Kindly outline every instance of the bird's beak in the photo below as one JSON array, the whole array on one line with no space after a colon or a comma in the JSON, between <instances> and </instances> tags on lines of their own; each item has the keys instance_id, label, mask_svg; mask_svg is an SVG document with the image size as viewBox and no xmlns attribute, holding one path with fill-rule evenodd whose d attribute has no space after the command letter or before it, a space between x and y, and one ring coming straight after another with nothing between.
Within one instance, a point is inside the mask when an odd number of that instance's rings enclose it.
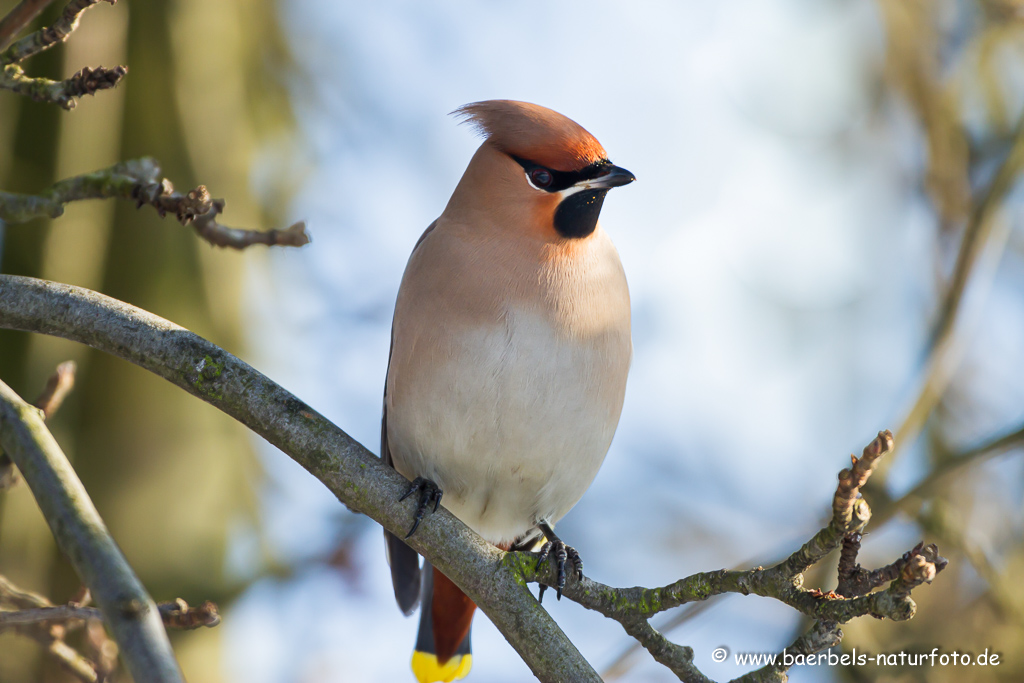
<instances>
[{"instance_id":1,"label":"bird's beak","mask_svg":"<svg viewBox=\"0 0 1024 683\"><path fill-rule=\"evenodd\" d=\"M604 173L587 181L586 184L589 188L602 189L608 189L626 185L635 181L635 176L629 171L623 168L616 166L608 166Z\"/></svg>"}]
</instances>

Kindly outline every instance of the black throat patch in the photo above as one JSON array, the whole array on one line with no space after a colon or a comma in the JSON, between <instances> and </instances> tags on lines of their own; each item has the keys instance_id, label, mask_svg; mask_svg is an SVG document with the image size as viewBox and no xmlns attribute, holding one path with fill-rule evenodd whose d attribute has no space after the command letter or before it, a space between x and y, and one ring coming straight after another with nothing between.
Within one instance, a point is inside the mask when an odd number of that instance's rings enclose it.
<instances>
[{"instance_id":1,"label":"black throat patch","mask_svg":"<svg viewBox=\"0 0 1024 683\"><path fill-rule=\"evenodd\" d=\"M568 238L580 238L588 236L594 232L607 190L608 189L596 189L579 191L567 197L559 203L554 216L554 227L561 236Z\"/></svg>"}]
</instances>

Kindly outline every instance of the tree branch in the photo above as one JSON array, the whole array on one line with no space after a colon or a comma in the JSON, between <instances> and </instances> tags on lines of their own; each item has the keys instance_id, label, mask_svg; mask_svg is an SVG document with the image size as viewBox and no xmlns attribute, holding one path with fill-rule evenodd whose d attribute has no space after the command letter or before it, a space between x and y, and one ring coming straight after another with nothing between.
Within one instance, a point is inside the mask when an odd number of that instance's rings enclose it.
<instances>
[{"instance_id":1,"label":"tree branch","mask_svg":"<svg viewBox=\"0 0 1024 683\"><path fill-rule=\"evenodd\" d=\"M70 673L80 680L89 683L96 683L99 679L99 666L88 659L64 641L66 629L62 626L39 623L15 627L15 631L40 643L48 655L53 657ZM49 600L42 595L21 589L0 574L0 608L5 607L21 610L33 610L52 606ZM8 613L0 609L0 617Z\"/></svg>"},{"instance_id":2,"label":"tree branch","mask_svg":"<svg viewBox=\"0 0 1024 683\"><path fill-rule=\"evenodd\" d=\"M917 608L909 594L912 588L932 578L947 565L934 547L921 544L903 558L902 568L913 564L915 573L893 575L889 589L866 595L858 594L847 597L803 588L803 573L841 545L848 534L859 533L871 517L866 502L857 497L879 460L893 449L891 432L882 432L865 448L861 459L851 456L852 468L841 471L832 506L832 521L799 550L772 567L747 570L702 572L660 588L613 588L588 578L569 581L562 593L569 599L615 620L659 661L685 681L703 681L708 680L692 665L692 650L671 643L646 621L665 610L725 593L752 594L776 599L817 620L819 624L790 647L806 648L815 643L829 643L818 650L831 645L840 624L865 615L901 621L912 617ZM535 554L511 553L507 559L524 579L554 586L557 578L551 564L538 566ZM738 681L783 681L786 668L779 664L749 674Z\"/></svg>"},{"instance_id":3,"label":"tree branch","mask_svg":"<svg viewBox=\"0 0 1024 683\"><path fill-rule=\"evenodd\" d=\"M68 604L69 605L46 606L10 611L0 610L0 631L11 627L42 623L63 622L75 620L103 620L103 613L99 608ZM220 623L219 611L214 603L207 601L198 607L192 608L181 598L174 601L157 604L158 611L165 626L177 629L190 630L202 627L214 627Z\"/></svg>"},{"instance_id":4,"label":"tree branch","mask_svg":"<svg viewBox=\"0 0 1024 683\"><path fill-rule=\"evenodd\" d=\"M60 364L54 373L50 376L44 389L33 404L42 411L45 419L49 419L58 409L69 391L73 388L76 369L75 361L67 361ZM17 472L8 456L0 449L0 491L6 490L18 482Z\"/></svg>"},{"instance_id":5,"label":"tree branch","mask_svg":"<svg viewBox=\"0 0 1024 683\"><path fill-rule=\"evenodd\" d=\"M73 110L77 105L77 99L85 95L93 95L98 91L115 87L128 72L127 66L118 66L111 69L100 66L95 68L85 67L70 78L60 81L28 76L21 67L15 64L7 64L0 69L0 88L30 97L33 101L54 103L66 110Z\"/></svg>"},{"instance_id":6,"label":"tree branch","mask_svg":"<svg viewBox=\"0 0 1024 683\"><path fill-rule=\"evenodd\" d=\"M119 163L107 168L62 180L38 194L31 195L0 192L0 219L9 223L19 223L42 217L57 218L63 214L65 204L79 200L114 198L134 200L139 208L149 204L163 217L169 213L174 214L182 225L192 225L197 234L212 245L240 249L256 244L299 247L309 243L310 238L302 221L282 230L257 231L232 228L218 224L216 218L224 209L226 201L212 198L205 186L201 185L185 194L177 193L170 181L162 177L159 163L151 156Z\"/></svg>"},{"instance_id":7,"label":"tree branch","mask_svg":"<svg viewBox=\"0 0 1024 683\"><path fill-rule=\"evenodd\" d=\"M67 110L75 109L79 97L95 94L96 91L115 87L127 73L127 67L119 66L109 69L101 66L95 68L85 67L73 76L62 81L29 77L19 65L22 61L65 41L77 27L81 13L102 0L72 0L65 8L59 20L52 25L28 35L7 47L12 37L49 3L26 0L7 16L0 27L0 45L4 45L0 58L0 88L27 96L37 101L54 103ZM117 0L105 0L113 5Z\"/></svg>"},{"instance_id":8,"label":"tree branch","mask_svg":"<svg viewBox=\"0 0 1024 683\"><path fill-rule=\"evenodd\" d=\"M62 404L67 395L74 387L77 364L73 361L65 361L59 365L49 378L42 392L34 402L35 407L42 411L45 419L51 418Z\"/></svg>"},{"instance_id":9,"label":"tree branch","mask_svg":"<svg viewBox=\"0 0 1024 683\"><path fill-rule=\"evenodd\" d=\"M21 31L33 21L54 0L23 0L0 21L0 52L4 51Z\"/></svg>"},{"instance_id":10,"label":"tree branch","mask_svg":"<svg viewBox=\"0 0 1024 683\"><path fill-rule=\"evenodd\" d=\"M0 443L19 469L33 493L59 546L96 599L135 680L176 683L183 681L156 607L117 547L71 466L43 423L40 411L24 402L4 383L0 381Z\"/></svg>"},{"instance_id":11,"label":"tree branch","mask_svg":"<svg viewBox=\"0 0 1024 683\"><path fill-rule=\"evenodd\" d=\"M734 680L734 683L777 683L787 680L787 672L791 665L786 665L784 655L788 654L794 657L801 655L807 656L838 645L844 635L835 622L823 621L819 620L806 632L800 636L789 646L777 655L774 663L768 664L760 669Z\"/></svg>"},{"instance_id":12,"label":"tree branch","mask_svg":"<svg viewBox=\"0 0 1024 683\"><path fill-rule=\"evenodd\" d=\"M88 290L23 277L0 275L0 327L50 334L82 342L142 366L231 415L274 444L320 480L348 507L368 515L394 533L404 533L416 502L399 502L408 482L352 438L282 388L230 354L186 330L149 313ZM880 458L893 449L892 434L883 431L841 475L833 498L831 522L793 555L767 569L703 572L660 588L613 588L587 578L569 581L563 592L569 599L614 619L684 681L708 681L692 664L692 650L669 642L646 621L653 615L677 606L727 592L775 598L822 622L794 644L805 649L831 642L838 624L866 614L898 620L909 619L917 609L909 592L922 582L929 581L946 565L933 546L917 549L888 589L852 598L803 588L803 572L840 546L847 534L861 531L871 515L867 505L858 495ZM442 508L407 542L462 588L489 617L542 681L596 681L600 679L525 587L532 581L554 586L557 574L551 562L539 567L536 553L501 553ZM751 672L745 680L784 680L782 672Z\"/></svg>"},{"instance_id":13,"label":"tree branch","mask_svg":"<svg viewBox=\"0 0 1024 683\"><path fill-rule=\"evenodd\" d=\"M80 15L87 9L103 0L71 0L64 10L60 18L52 25L35 32L17 41L0 54L0 64L5 65L19 63L32 56L49 49L60 43L64 42L78 26ZM111 4L115 4L117 0L104 0ZM41 11L43 7L39 7L37 11Z\"/></svg>"},{"instance_id":14,"label":"tree branch","mask_svg":"<svg viewBox=\"0 0 1024 683\"><path fill-rule=\"evenodd\" d=\"M5 577L0 574L0 605L8 605L18 609L30 609L53 606L49 600L40 594L22 589L17 586Z\"/></svg>"}]
</instances>

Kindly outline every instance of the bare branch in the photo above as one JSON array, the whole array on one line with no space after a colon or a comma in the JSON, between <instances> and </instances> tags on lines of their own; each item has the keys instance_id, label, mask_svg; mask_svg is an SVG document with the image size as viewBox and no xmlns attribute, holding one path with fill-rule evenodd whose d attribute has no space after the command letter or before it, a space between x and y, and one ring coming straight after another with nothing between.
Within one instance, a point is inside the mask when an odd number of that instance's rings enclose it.
<instances>
[{"instance_id":1,"label":"bare branch","mask_svg":"<svg viewBox=\"0 0 1024 683\"><path fill-rule=\"evenodd\" d=\"M108 168L62 180L38 194L30 195L0 192L0 219L9 223L19 223L42 217L57 218L63 214L65 203L89 199L119 198L135 201L138 207L149 204L163 217L169 213L174 214L182 225L192 224L198 235L214 246L242 249L256 244L299 247L311 242L303 221L282 230L259 231L230 228L217 223L217 217L225 207L225 200L212 198L206 187L201 185L184 194L175 191L170 181L162 177L158 161L149 157L117 163Z\"/></svg>"},{"instance_id":2,"label":"bare branch","mask_svg":"<svg viewBox=\"0 0 1024 683\"><path fill-rule=\"evenodd\" d=\"M814 538L784 562L783 574L794 577L822 559L828 554L840 546L845 535L863 528L870 518L871 513L866 503L857 496L867 482L880 458L893 450L894 442L891 432L883 431L863 451L861 460L851 455L852 469L843 469L839 475L839 482L832 503L833 516L830 524L817 533Z\"/></svg>"},{"instance_id":3,"label":"bare branch","mask_svg":"<svg viewBox=\"0 0 1024 683\"><path fill-rule=\"evenodd\" d=\"M205 601L199 606L194 608L189 606L185 600L179 598L172 602L162 603L158 606L160 611L161 617L165 625L171 628L186 630L191 630L203 627L213 628L220 623L220 617L217 605L211 601Z\"/></svg>"},{"instance_id":4,"label":"bare branch","mask_svg":"<svg viewBox=\"0 0 1024 683\"><path fill-rule=\"evenodd\" d=\"M73 110L77 105L77 99L85 95L93 95L98 91L115 87L127 73L127 66L119 66L109 69L101 66L95 68L85 67L73 76L62 81L56 81L44 78L27 76L22 68L15 64L7 64L0 69L0 88L27 96L36 101L54 103L66 110Z\"/></svg>"},{"instance_id":5,"label":"bare branch","mask_svg":"<svg viewBox=\"0 0 1024 683\"><path fill-rule=\"evenodd\" d=\"M395 533L405 528L414 502L399 502L407 482L350 437L286 391L223 350L181 328L144 311L87 290L15 276L0 276L0 326L53 334L85 343L145 367L235 417L290 455L327 486L347 506L367 514ZM916 608L909 591L921 582L930 580L945 564L932 547L917 549L888 589L852 598L803 588L803 572L841 545L847 534L862 530L871 513L858 493L882 456L893 448L892 434L883 431L840 475L832 505L832 521L797 552L773 567L701 573L660 588L613 588L588 579L570 581L563 594L580 604L617 620L657 658L686 680L706 681L693 665L690 649L671 643L646 622L651 616L670 608L728 592L759 595L778 599L824 624L798 643L803 648L828 641L836 625L867 614L898 620L910 619ZM536 554L499 552L442 509L408 542L463 589L483 609L542 681L600 680L526 589L527 581L555 584L555 569L549 562L539 567Z\"/></svg>"},{"instance_id":6,"label":"bare branch","mask_svg":"<svg viewBox=\"0 0 1024 683\"><path fill-rule=\"evenodd\" d=\"M64 642L62 627L49 627L45 624L34 623L15 627L16 631L39 642L45 649L48 655L53 657L70 673L86 683L96 683L99 679L96 665ZM17 610L32 611L53 607L46 597L34 592L21 589L0 574L0 608L13 608ZM0 619L12 612L0 610Z\"/></svg>"},{"instance_id":7,"label":"bare branch","mask_svg":"<svg viewBox=\"0 0 1024 683\"><path fill-rule=\"evenodd\" d=\"M17 41L2 53L0 53L0 65L15 64L65 41L77 27L81 15L83 11L103 0L71 0L64 10L59 20L52 25L35 32ZM104 0L114 5L117 0Z\"/></svg>"},{"instance_id":8,"label":"bare branch","mask_svg":"<svg viewBox=\"0 0 1024 683\"><path fill-rule=\"evenodd\" d=\"M67 394L73 387L76 365L72 360L61 363L48 380L44 390L36 400L34 405L44 412L44 418L48 419L57 411ZM18 482L17 471L9 457L0 448L0 491L8 489ZM0 586L0 598L2 598L2 586Z\"/></svg>"},{"instance_id":9,"label":"bare branch","mask_svg":"<svg viewBox=\"0 0 1024 683\"><path fill-rule=\"evenodd\" d=\"M838 569L838 584L835 590L837 594L848 598L864 595L878 587L897 579L908 562L922 552L923 542L897 560L881 568L871 571L864 569L856 560L861 546L862 536L859 532L852 532L844 538Z\"/></svg>"},{"instance_id":10,"label":"bare branch","mask_svg":"<svg viewBox=\"0 0 1024 683\"><path fill-rule=\"evenodd\" d=\"M46 419L51 418L59 408L67 395L74 386L77 364L73 361L66 361L57 366L55 371L48 379L45 387L34 403L35 407L42 411Z\"/></svg>"},{"instance_id":11,"label":"bare branch","mask_svg":"<svg viewBox=\"0 0 1024 683\"><path fill-rule=\"evenodd\" d=\"M0 21L0 52L4 51L21 31L31 23L54 0L23 0Z\"/></svg>"},{"instance_id":12,"label":"bare branch","mask_svg":"<svg viewBox=\"0 0 1024 683\"><path fill-rule=\"evenodd\" d=\"M183 680L155 606L116 545L70 464L43 423L41 411L25 403L5 384L0 381L0 444L16 464L38 503L57 542L95 598L122 652L128 668L136 680L179 683Z\"/></svg>"},{"instance_id":13,"label":"bare branch","mask_svg":"<svg viewBox=\"0 0 1024 683\"><path fill-rule=\"evenodd\" d=\"M45 636L35 638L47 647L47 653L58 661L64 669L86 683L97 683L101 680L94 664L61 639L51 637L47 640Z\"/></svg>"},{"instance_id":14,"label":"bare branch","mask_svg":"<svg viewBox=\"0 0 1024 683\"><path fill-rule=\"evenodd\" d=\"M147 368L231 415L286 452L321 481L346 505L370 516L394 533L405 529L414 501L399 502L408 483L361 445L289 393L230 354L183 329L146 312L88 290L16 276L0 275L0 327L52 334L83 342ZM612 588L587 578L570 581L563 592L569 599L616 620L684 680L707 680L693 665L690 649L671 643L646 622L654 613L723 593L753 594L776 599L823 623L796 644L807 649L829 641L837 626L863 614L905 621L917 611L909 591L930 579L946 564L932 546L916 549L887 589L851 598L803 588L803 572L841 545L847 534L862 530L871 512L858 494L881 458L893 448L892 434L882 431L839 477L832 505L832 520L803 547L775 566L741 571L703 572L660 588ZM542 681L600 680L526 588L529 581L555 585L555 569L550 562L538 567L537 554L516 552L501 553L442 508L408 543L456 582L489 617ZM765 673L752 672L750 680L774 680Z\"/></svg>"},{"instance_id":15,"label":"bare branch","mask_svg":"<svg viewBox=\"0 0 1024 683\"><path fill-rule=\"evenodd\" d=\"M633 640L601 671L601 675L605 682L619 679L631 669L635 662L635 655L645 647L638 641ZM693 619L706 611L715 603L709 600L702 602L688 604L656 626L652 625L659 633L664 634Z\"/></svg>"},{"instance_id":16,"label":"bare branch","mask_svg":"<svg viewBox=\"0 0 1024 683\"><path fill-rule=\"evenodd\" d=\"M40 594L22 589L12 583L4 576L0 575L0 605L7 605L12 606L17 609L29 609L47 607L51 607L52 603L46 598Z\"/></svg>"},{"instance_id":17,"label":"bare branch","mask_svg":"<svg viewBox=\"0 0 1024 683\"><path fill-rule=\"evenodd\" d=\"M781 683L788 680L786 673L793 664L787 664L784 655L789 655L795 658L800 655L811 655L839 644L843 636L842 632L834 622L817 621L808 631L796 639L793 643L777 656L775 662L755 671L734 680L733 683Z\"/></svg>"},{"instance_id":18,"label":"bare branch","mask_svg":"<svg viewBox=\"0 0 1024 683\"><path fill-rule=\"evenodd\" d=\"M305 221L299 221L284 229L273 229L266 231L258 231L232 228L218 224L215 219L219 211L215 210L196 218L192 225L198 235L214 246L241 249L257 244L272 246L285 246L300 247L310 243L311 239L306 231Z\"/></svg>"},{"instance_id":19,"label":"bare branch","mask_svg":"<svg viewBox=\"0 0 1024 683\"><path fill-rule=\"evenodd\" d=\"M893 449L892 434L887 431L881 433L865 448L861 459L851 456L852 467L841 472L833 501L831 522L799 550L783 561L769 568L698 573L661 588L613 588L587 578L569 581L563 594L575 602L615 620L660 662L668 667L683 681L704 681L704 676L692 665L692 652L687 648L671 643L647 622L650 617L665 610L725 593L752 594L776 599L817 620L817 625L790 647L789 652L812 653L835 644L839 635L838 625L864 615L901 621L913 616L917 608L910 596L910 590L923 582L928 582L947 565L934 546L920 545L903 557L888 589L867 595L857 594L848 597L803 588L803 572L840 546L849 535L861 531L871 516L867 504L857 497L879 460ZM549 564L538 565L537 556L530 553L509 553L505 561L526 580L552 586L556 583L555 569ZM750 673L739 681L784 681L786 668L778 664Z\"/></svg>"},{"instance_id":20,"label":"bare branch","mask_svg":"<svg viewBox=\"0 0 1024 683\"><path fill-rule=\"evenodd\" d=\"M714 683L702 674L693 663L694 654L692 648L673 643L651 626L645 618L637 618L622 623L625 630L633 637L660 663L668 668L682 680L688 683Z\"/></svg>"},{"instance_id":21,"label":"bare branch","mask_svg":"<svg viewBox=\"0 0 1024 683\"><path fill-rule=\"evenodd\" d=\"M102 620L103 616L101 611L95 607L87 607L71 605L59 605L12 611L0 610L0 631L11 627L42 623L63 622L74 620Z\"/></svg>"},{"instance_id":22,"label":"bare branch","mask_svg":"<svg viewBox=\"0 0 1024 683\"><path fill-rule=\"evenodd\" d=\"M70 78L60 81L27 76L19 64L26 59L65 41L77 27L81 13L102 0L72 0L66 7L60 19L52 25L31 34L6 47L11 38L27 24L48 2L24 2L4 19L5 25L10 19L10 24L0 29L0 41L6 48L0 55L0 89L6 89L29 97L36 101L54 103L67 110L75 109L79 97L94 94L98 91L115 87L127 73L126 66L84 68ZM117 0L105 0L113 5Z\"/></svg>"},{"instance_id":23,"label":"bare branch","mask_svg":"<svg viewBox=\"0 0 1024 683\"><path fill-rule=\"evenodd\" d=\"M42 606L17 610L0 610L0 632L7 628L34 624L72 621L103 620L103 613L99 608L69 604L56 606ZM198 607L192 608L181 598L157 605L163 623L168 627L183 630L191 630L202 627L214 627L220 624L219 610L214 602L206 601Z\"/></svg>"}]
</instances>

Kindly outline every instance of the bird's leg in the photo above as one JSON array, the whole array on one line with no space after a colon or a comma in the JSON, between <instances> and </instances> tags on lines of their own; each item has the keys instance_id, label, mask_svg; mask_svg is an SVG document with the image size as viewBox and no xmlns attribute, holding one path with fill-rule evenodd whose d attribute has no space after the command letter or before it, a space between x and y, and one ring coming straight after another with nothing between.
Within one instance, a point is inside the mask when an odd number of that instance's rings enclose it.
<instances>
[{"instance_id":1,"label":"bird's leg","mask_svg":"<svg viewBox=\"0 0 1024 683\"><path fill-rule=\"evenodd\" d=\"M556 594L559 601L566 582L565 566L567 559L571 561L578 581L583 579L583 563L577 551L572 547L567 545L556 536L548 522L542 521L538 523L538 527L548 540L541 549L538 558L538 565L544 562L553 551L557 569ZM542 600L545 587L542 583L538 599Z\"/></svg>"},{"instance_id":2,"label":"bird's leg","mask_svg":"<svg viewBox=\"0 0 1024 683\"><path fill-rule=\"evenodd\" d=\"M419 501L412 526L405 538L409 538L417 529L432 504L432 512L436 512L440 504L444 492L432 480L418 476L411 483L408 489L398 501L403 501L415 492L419 491Z\"/></svg>"}]
</instances>

